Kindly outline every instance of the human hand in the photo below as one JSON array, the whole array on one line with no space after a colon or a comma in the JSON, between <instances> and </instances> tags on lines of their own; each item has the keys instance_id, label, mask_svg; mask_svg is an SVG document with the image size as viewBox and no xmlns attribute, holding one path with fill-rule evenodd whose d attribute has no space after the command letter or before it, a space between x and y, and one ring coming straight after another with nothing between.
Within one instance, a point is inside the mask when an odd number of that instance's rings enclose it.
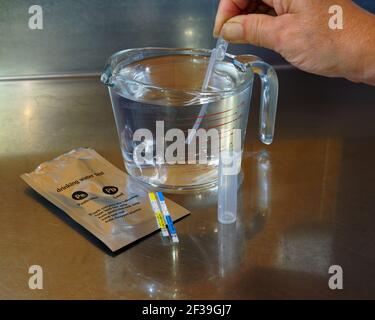
<instances>
[{"instance_id":1,"label":"human hand","mask_svg":"<svg viewBox=\"0 0 375 320\"><path fill-rule=\"evenodd\" d=\"M226 40L235 43L248 43L268 48L276 51L293 65L307 72L333 77L343 77L356 82L363 82L375 85L375 17L362 9L349 0L266 0L262 1L254 0L221 0L215 22L214 35L217 36L221 33ZM330 18L329 9L333 5L340 5L343 9L344 24L343 29L331 29L328 22ZM275 12L276 16L269 15Z\"/></svg>"}]
</instances>

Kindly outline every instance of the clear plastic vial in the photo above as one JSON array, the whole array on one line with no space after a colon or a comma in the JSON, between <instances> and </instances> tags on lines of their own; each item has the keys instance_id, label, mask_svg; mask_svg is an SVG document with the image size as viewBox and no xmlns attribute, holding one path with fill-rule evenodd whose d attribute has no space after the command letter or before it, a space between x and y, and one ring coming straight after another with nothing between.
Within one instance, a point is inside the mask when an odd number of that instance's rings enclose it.
<instances>
[{"instance_id":1,"label":"clear plastic vial","mask_svg":"<svg viewBox=\"0 0 375 320\"><path fill-rule=\"evenodd\" d=\"M223 150L220 155L219 165L218 188L218 219L220 223L225 224L230 224L236 222L237 216L237 203L238 181L239 174L241 166L241 152L230 151L228 150Z\"/></svg>"}]
</instances>

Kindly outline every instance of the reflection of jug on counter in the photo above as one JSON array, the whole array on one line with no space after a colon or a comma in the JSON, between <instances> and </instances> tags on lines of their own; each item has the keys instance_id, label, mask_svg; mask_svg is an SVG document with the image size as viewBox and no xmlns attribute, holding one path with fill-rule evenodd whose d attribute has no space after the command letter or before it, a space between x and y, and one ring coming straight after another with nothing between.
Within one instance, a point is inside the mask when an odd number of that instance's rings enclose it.
<instances>
[{"instance_id":1,"label":"reflection of jug on counter","mask_svg":"<svg viewBox=\"0 0 375 320\"><path fill-rule=\"evenodd\" d=\"M257 204L256 206L259 210L262 215L265 215L269 213L270 209L271 185L271 180L270 175L271 165L270 156L268 152L263 150L256 155L257 165L256 169L257 173L257 194L256 198Z\"/></svg>"},{"instance_id":2,"label":"reflection of jug on counter","mask_svg":"<svg viewBox=\"0 0 375 320\"><path fill-rule=\"evenodd\" d=\"M249 226L247 230L250 234L255 234L262 230L265 224L266 220L270 217L272 208L271 207L271 189L272 185L271 176L271 157L269 153L265 150L258 151L254 155L255 165L252 167L255 172L254 177L251 182L250 180L252 190L256 190L250 195L250 206L252 214Z\"/></svg>"}]
</instances>

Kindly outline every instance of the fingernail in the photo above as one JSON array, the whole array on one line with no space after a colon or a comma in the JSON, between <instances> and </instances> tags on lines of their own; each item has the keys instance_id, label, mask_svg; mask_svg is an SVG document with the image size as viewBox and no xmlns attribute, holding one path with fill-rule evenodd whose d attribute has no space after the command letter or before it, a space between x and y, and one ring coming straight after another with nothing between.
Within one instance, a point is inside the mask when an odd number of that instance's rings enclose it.
<instances>
[{"instance_id":1,"label":"fingernail","mask_svg":"<svg viewBox=\"0 0 375 320\"><path fill-rule=\"evenodd\" d=\"M243 24L231 22L224 24L224 25L222 29L222 35L226 40L235 41L242 40L244 36Z\"/></svg>"}]
</instances>

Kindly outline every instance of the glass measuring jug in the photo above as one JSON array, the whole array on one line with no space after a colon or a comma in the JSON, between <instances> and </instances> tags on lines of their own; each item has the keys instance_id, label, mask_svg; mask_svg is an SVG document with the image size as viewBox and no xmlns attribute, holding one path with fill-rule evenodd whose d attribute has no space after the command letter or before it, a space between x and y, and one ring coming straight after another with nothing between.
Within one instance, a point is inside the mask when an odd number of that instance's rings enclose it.
<instances>
[{"instance_id":1,"label":"glass measuring jug","mask_svg":"<svg viewBox=\"0 0 375 320\"><path fill-rule=\"evenodd\" d=\"M205 189L213 187L217 184L219 157L213 146L219 145L220 150L232 147L234 130L239 128L241 137L241 148L243 148L249 113L254 74L258 74L261 78L262 86L259 137L263 143L270 144L273 140L278 91L278 83L277 76L273 68L256 56L248 55L236 56L227 54L224 60L216 64L207 90L201 90L211 51L203 49L140 48L122 51L115 54L110 58L101 77L101 81L108 86L126 170L133 177L146 184L167 191L184 191ZM199 118L199 129L192 144L189 133L196 123ZM206 112L201 114L202 107Z\"/></svg>"}]
</instances>

